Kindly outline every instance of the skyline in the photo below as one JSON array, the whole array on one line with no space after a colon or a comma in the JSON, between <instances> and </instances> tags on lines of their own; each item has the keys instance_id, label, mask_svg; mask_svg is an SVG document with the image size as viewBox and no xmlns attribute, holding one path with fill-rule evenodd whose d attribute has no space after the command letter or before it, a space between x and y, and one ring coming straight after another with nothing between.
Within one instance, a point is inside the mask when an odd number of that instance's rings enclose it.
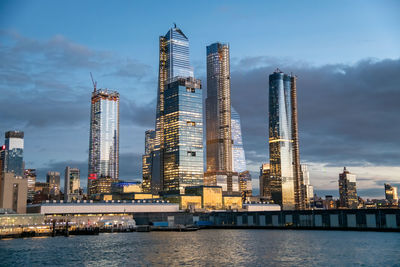
<instances>
[{"instance_id":1,"label":"skyline","mask_svg":"<svg viewBox=\"0 0 400 267\"><path fill-rule=\"evenodd\" d=\"M157 79L158 37L175 22L191 38L191 62L194 67L196 77L202 80L205 90L205 41L220 35L219 29L211 37L204 33L204 29L194 30L191 21L172 21L155 26L161 30L149 30L139 47L148 46L143 54L134 49L130 51L118 50L124 40L116 40L102 48L70 33L44 29L38 36L27 36L25 27L16 23L11 27L1 20L0 70L4 78L0 83L2 93L1 121L5 121L0 130L0 134L13 129L24 131L26 168L38 168L38 178L43 181L46 171L62 171L67 165L80 168L83 180L87 170L87 148L91 86L89 71L93 72L100 88L106 87L120 91L121 98L121 179L141 179L141 156L144 152L144 130L154 128ZM248 168L252 171L253 188L258 188L258 168L268 160L267 130L268 88L267 77L277 66L284 71L298 75L298 91L300 148L302 162L310 165L310 179L317 194L332 183L332 191L338 195L337 185L338 175L343 166L347 166L351 172L357 174L359 195L364 198L363 187L379 191L378 195L384 195L383 183L400 184L399 149L397 138L400 126L394 125L399 109L396 102L400 67L399 54L386 55L390 50L380 46L384 53L371 52L350 60L350 65L328 58L305 61L301 54L296 57L288 53L289 59L284 57L287 48L274 55L274 49L261 42L252 45L259 47L267 46L264 53L254 56L255 49L246 56L244 52L249 50L233 35L225 34L218 41L228 42L231 48L232 104L238 111L242 119L243 140ZM392 27L391 38L380 40L399 49L398 34ZM106 53L110 48L121 53L117 58ZM129 170L127 162L136 160L136 170ZM400 19L389 12L394 17L387 16L386 21ZM360 170L367 166L370 177ZM349 41L348 51L356 51ZM378 58L373 60L365 60L366 56ZM383 137L380 129L388 130ZM16 99L8 104L4 99ZM72 148L66 149L65 145L73 144ZM123 45L133 44L131 39ZM66 90L70 98L64 99ZM242 91L248 99L244 102ZM43 105L31 105L40 101ZM376 167L387 168L384 172ZM132 60L123 60L128 55ZM392 3L398 10L400 5ZM130 173L136 177L125 177ZM153 38L148 42L149 33ZM18 42L13 45L10 39ZM62 139L66 144L59 144ZM33 96L25 95L34 92ZM10 61L14 55L16 60ZM328 163L328 167L320 167Z\"/></svg>"}]
</instances>

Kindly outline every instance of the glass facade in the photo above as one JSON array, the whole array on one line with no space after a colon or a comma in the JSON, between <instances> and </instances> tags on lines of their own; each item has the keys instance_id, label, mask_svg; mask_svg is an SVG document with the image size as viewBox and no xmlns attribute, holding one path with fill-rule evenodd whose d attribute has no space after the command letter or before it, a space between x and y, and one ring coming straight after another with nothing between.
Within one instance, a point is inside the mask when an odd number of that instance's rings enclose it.
<instances>
[{"instance_id":1,"label":"glass facade","mask_svg":"<svg viewBox=\"0 0 400 267\"><path fill-rule=\"evenodd\" d=\"M230 76L229 45L220 43L215 43L207 46L207 88L206 111L206 120L207 160L207 171L221 171L232 172L232 145L231 120Z\"/></svg>"},{"instance_id":2,"label":"glass facade","mask_svg":"<svg viewBox=\"0 0 400 267\"><path fill-rule=\"evenodd\" d=\"M65 170L64 189L64 200L70 202L68 201L76 200L79 198L80 190L80 170L77 168L72 168L68 166L67 166Z\"/></svg>"},{"instance_id":3,"label":"glass facade","mask_svg":"<svg viewBox=\"0 0 400 267\"><path fill-rule=\"evenodd\" d=\"M115 91L111 91L106 89L100 89L92 93L91 106L91 116L89 150L89 168L88 189L92 181L100 177L110 177L113 179L118 179L119 175L119 93Z\"/></svg>"},{"instance_id":4,"label":"glass facade","mask_svg":"<svg viewBox=\"0 0 400 267\"><path fill-rule=\"evenodd\" d=\"M164 172L166 168L164 162L164 153L167 149L163 145L167 143L171 140L166 141L164 134L169 131L166 127L165 117L166 107L164 92L167 88L167 84L177 77L181 77L185 78L189 77L194 78L193 69L190 64L189 55L189 41L186 35L175 25L173 29L172 27L164 36L159 37L159 75L157 99L155 138L154 150L151 154L151 159L147 160L151 166L151 190L153 193L157 193L165 188L164 183Z\"/></svg>"},{"instance_id":5,"label":"glass facade","mask_svg":"<svg viewBox=\"0 0 400 267\"><path fill-rule=\"evenodd\" d=\"M28 200L33 201L35 193L35 189L36 177L36 169L25 169L24 173L24 177L27 179L28 185Z\"/></svg>"},{"instance_id":6,"label":"glass facade","mask_svg":"<svg viewBox=\"0 0 400 267\"><path fill-rule=\"evenodd\" d=\"M236 172L240 173L246 171L246 165L245 154L243 146L242 136L241 125L240 117L239 115L233 107L231 107L231 128L233 144L232 146L233 162L232 161L233 167L233 171Z\"/></svg>"},{"instance_id":7,"label":"glass facade","mask_svg":"<svg viewBox=\"0 0 400 267\"><path fill-rule=\"evenodd\" d=\"M270 165L269 163L265 163L261 165L260 170L259 180L260 192L260 198L271 201L272 199L271 193L270 178Z\"/></svg>"},{"instance_id":8,"label":"glass facade","mask_svg":"<svg viewBox=\"0 0 400 267\"><path fill-rule=\"evenodd\" d=\"M46 176L46 181L49 185L50 191L50 195L54 196L58 196L60 193L60 173L58 172L53 171L49 171Z\"/></svg>"},{"instance_id":9,"label":"glass facade","mask_svg":"<svg viewBox=\"0 0 400 267\"><path fill-rule=\"evenodd\" d=\"M168 71L168 78L171 79L175 77L194 77L193 69L190 65L189 54L189 40L182 31L178 28L175 27L170 29L164 37L165 38L167 55L166 60L166 67Z\"/></svg>"},{"instance_id":10,"label":"glass facade","mask_svg":"<svg viewBox=\"0 0 400 267\"><path fill-rule=\"evenodd\" d=\"M302 174L305 190L305 195L307 206L310 203L314 196L313 187L310 182L309 172L308 170L308 166L304 164L301 164L301 168Z\"/></svg>"},{"instance_id":11,"label":"glass facade","mask_svg":"<svg viewBox=\"0 0 400 267\"><path fill-rule=\"evenodd\" d=\"M24 132L18 131L9 131L5 133L5 144L1 152L1 156L2 164L1 168L3 172L14 173L15 176L20 178L24 177L24 163L23 159L24 141Z\"/></svg>"},{"instance_id":12,"label":"glass facade","mask_svg":"<svg viewBox=\"0 0 400 267\"><path fill-rule=\"evenodd\" d=\"M152 181L152 160L154 152L155 140L156 133L155 130L147 130L145 133L145 153L142 157L142 166L143 188L143 192L149 193L152 189L152 184L159 184L159 181ZM157 189L155 193L159 193L158 192L160 188L155 188Z\"/></svg>"},{"instance_id":13,"label":"glass facade","mask_svg":"<svg viewBox=\"0 0 400 267\"><path fill-rule=\"evenodd\" d=\"M356 188L356 175L352 174L344 167L343 173L339 174L339 186L340 204L342 208L357 209L358 207L358 200Z\"/></svg>"},{"instance_id":14,"label":"glass facade","mask_svg":"<svg viewBox=\"0 0 400 267\"><path fill-rule=\"evenodd\" d=\"M282 209L289 210L295 209L294 167L293 143L292 134L291 78L292 77L279 71L276 71L269 76L269 141L270 163L271 197L274 202L281 205Z\"/></svg>"},{"instance_id":15,"label":"glass facade","mask_svg":"<svg viewBox=\"0 0 400 267\"><path fill-rule=\"evenodd\" d=\"M202 185L203 181L203 135L202 102L202 91L200 81L189 77L190 78L177 78L169 83L166 87L165 92L164 135L163 172L164 177L163 182L163 191L178 191L183 194L186 186Z\"/></svg>"},{"instance_id":16,"label":"glass facade","mask_svg":"<svg viewBox=\"0 0 400 267\"><path fill-rule=\"evenodd\" d=\"M243 200L246 200L246 197L248 197L252 196L252 181L251 176L249 171L244 171L239 174L239 190L242 196Z\"/></svg>"}]
</instances>

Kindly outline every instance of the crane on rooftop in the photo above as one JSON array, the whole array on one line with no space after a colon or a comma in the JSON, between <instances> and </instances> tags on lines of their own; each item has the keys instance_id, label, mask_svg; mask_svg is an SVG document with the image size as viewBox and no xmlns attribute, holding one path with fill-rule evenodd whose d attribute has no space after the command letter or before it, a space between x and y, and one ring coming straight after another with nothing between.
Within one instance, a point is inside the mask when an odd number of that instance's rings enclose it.
<instances>
[{"instance_id":1,"label":"crane on rooftop","mask_svg":"<svg viewBox=\"0 0 400 267\"><path fill-rule=\"evenodd\" d=\"M94 92L96 92L97 88L97 81L94 81L91 71L90 73L91 79L93 84Z\"/></svg>"}]
</instances>

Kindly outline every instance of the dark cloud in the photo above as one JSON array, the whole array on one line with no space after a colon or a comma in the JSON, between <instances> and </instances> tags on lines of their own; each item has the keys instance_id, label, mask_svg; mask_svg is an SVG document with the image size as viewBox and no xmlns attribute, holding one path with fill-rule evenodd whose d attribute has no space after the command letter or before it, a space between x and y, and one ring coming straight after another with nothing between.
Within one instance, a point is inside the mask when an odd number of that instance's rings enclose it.
<instances>
[{"instance_id":1,"label":"dark cloud","mask_svg":"<svg viewBox=\"0 0 400 267\"><path fill-rule=\"evenodd\" d=\"M57 35L47 40L41 41L24 37L13 31L0 31L0 90L1 110L0 114L1 124L5 129L18 127L22 128L31 127L69 127L82 124L88 124L90 115L91 86L89 72L96 70L100 77L115 76L129 77L140 80L150 74L150 67L133 59L127 58L122 60L115 54L105 51L97 51L71 41L61 35ZM129 116L131 121L140 125L145 125L146 114L155 114L147 106L143 107L128 99L124 93L121 94L121 109L122 119ZM119 82L111 79L110 83L116 86Z\"/></svg>"},{"instance_id":2,"label":"dark cloud","mask_svg":"<svg viewBox=\"0 0 400 267\"><path fill-rule=\"evenodd\" d=\"M251 161L258 162L261 154L268 158L268 147L267 143L268 133L268 75L272 73L277 66L287 73L292 72L298 76L298 98L301 157L303 161L329 163L330 166L361 165L378 165L397 166L400 161L400 143L398 142L400 134L400 125L399 121L400 107L398 103L400 99L400 60L367 60L361 61L354 65L347 65L341 64L312 67L302 63L296 63L284 62L280 64L278 59L268 58L252 58L239 61L232 66L232 103L241 116L244 143L247 158Z\"/></svg>"},{"instance_id":3,"label":"dark cloud","mask_svg":"<svg viewBox=\"0 0 400 267\"><path fill-rule=\"evenodd\" d=\"M125 99L120 102L121 115L122 114L121 120L125 120L129 123L134 123L134 125L142 126L150 129L155 127L156 107L156 102L154 99L150 104L144 105L140 105L133 101Z\"/></svg>"}]
</instances>

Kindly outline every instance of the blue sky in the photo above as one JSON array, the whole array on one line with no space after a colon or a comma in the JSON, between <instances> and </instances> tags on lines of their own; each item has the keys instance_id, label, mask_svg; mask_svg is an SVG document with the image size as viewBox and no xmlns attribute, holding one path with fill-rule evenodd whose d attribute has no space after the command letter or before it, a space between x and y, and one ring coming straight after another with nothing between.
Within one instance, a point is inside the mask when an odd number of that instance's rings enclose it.
<instances>
[{"instance_id":1,"label":"blue sky","mask_svg":"<svg viewBox=\"0 0 400 267\"><path fill-rule=\"evenodd\" d=\"M318 189L337 191L337 177L342 165L348 163L361 175L360 186L364 186L368 196L382 195L379 182L385 180L400 184L398 142L391 137L399 133L398 129L383 126L389 133L384 141L379 135L369 136L374 118L388 122L398 114L395 106L385 105L379 115L368 114L368 109L357 118L356 111L366 109L362 95L367 91L385 104L388 95L395 99L399 86L395 80L378 90L360 84L374 84L369 79L369 71L388 73L398 76L398 62L400 55L400 1L167 1L92 1L0 1L0 100L19 110L12 113L7 105L0 106L0 135L10 129L25 130L26 147L25 156L27 167L39 169L39 178L43 180L46 170L55 169L61 171L68 164L80 166L86 173L89 120L89 106L91 86L89 71L93 73L100 87L116 88L121 94L121 148L123 173L126 179L140 179L140 155L143 151L144 130L153 126L157 83L158 55L158 37L166 33L175 21L190 39L191 60L196 76L202 79L205 87L205 46L216 41L228 42L231 48L232 102L242 117L244 144L249 167L256 179L258 166L267 160L266 131L266 96L257 107L257 97L239 98L245 92L267 92L267 77L277 66L288 72L293 70L300 74L299 87L304 83L304 95L299 94L299 107L303 109L303 114L312 114L302 121L300 112L300 132L303 161L311 164L311 178ZM341 158L330 155L339 152L321 151L320 147L314 149L310 140L343 140L343 147L358 147L358 153L351 151ZM353 88L355 99L344 106L362 105L351 114L337 113L334 108L337 103L328 101L333 95L342 96ZM345 130L335 133L342 120L355 127L352 133L359 129L361 138L353 138ZM332 124L313 118L313 106L322 113L326 111ZM325 94L313 104L308 100L320 92ZM260 82L249 85L247 77L256 77ZM317 107L319 102L329 103L333 110L326 110L326 106ZM380 102L367 103L372 109L381 107ZM394 160L375 162L374 158L388 157ZM251 123L256 115L260 123ZM317 75L325 75L325 80L320 80ZM253 140L261 140L259 147ZM345 73L336 78L338 72ZM343 93L336 88L346 89Z\"/></svg>"}]
</instances>

